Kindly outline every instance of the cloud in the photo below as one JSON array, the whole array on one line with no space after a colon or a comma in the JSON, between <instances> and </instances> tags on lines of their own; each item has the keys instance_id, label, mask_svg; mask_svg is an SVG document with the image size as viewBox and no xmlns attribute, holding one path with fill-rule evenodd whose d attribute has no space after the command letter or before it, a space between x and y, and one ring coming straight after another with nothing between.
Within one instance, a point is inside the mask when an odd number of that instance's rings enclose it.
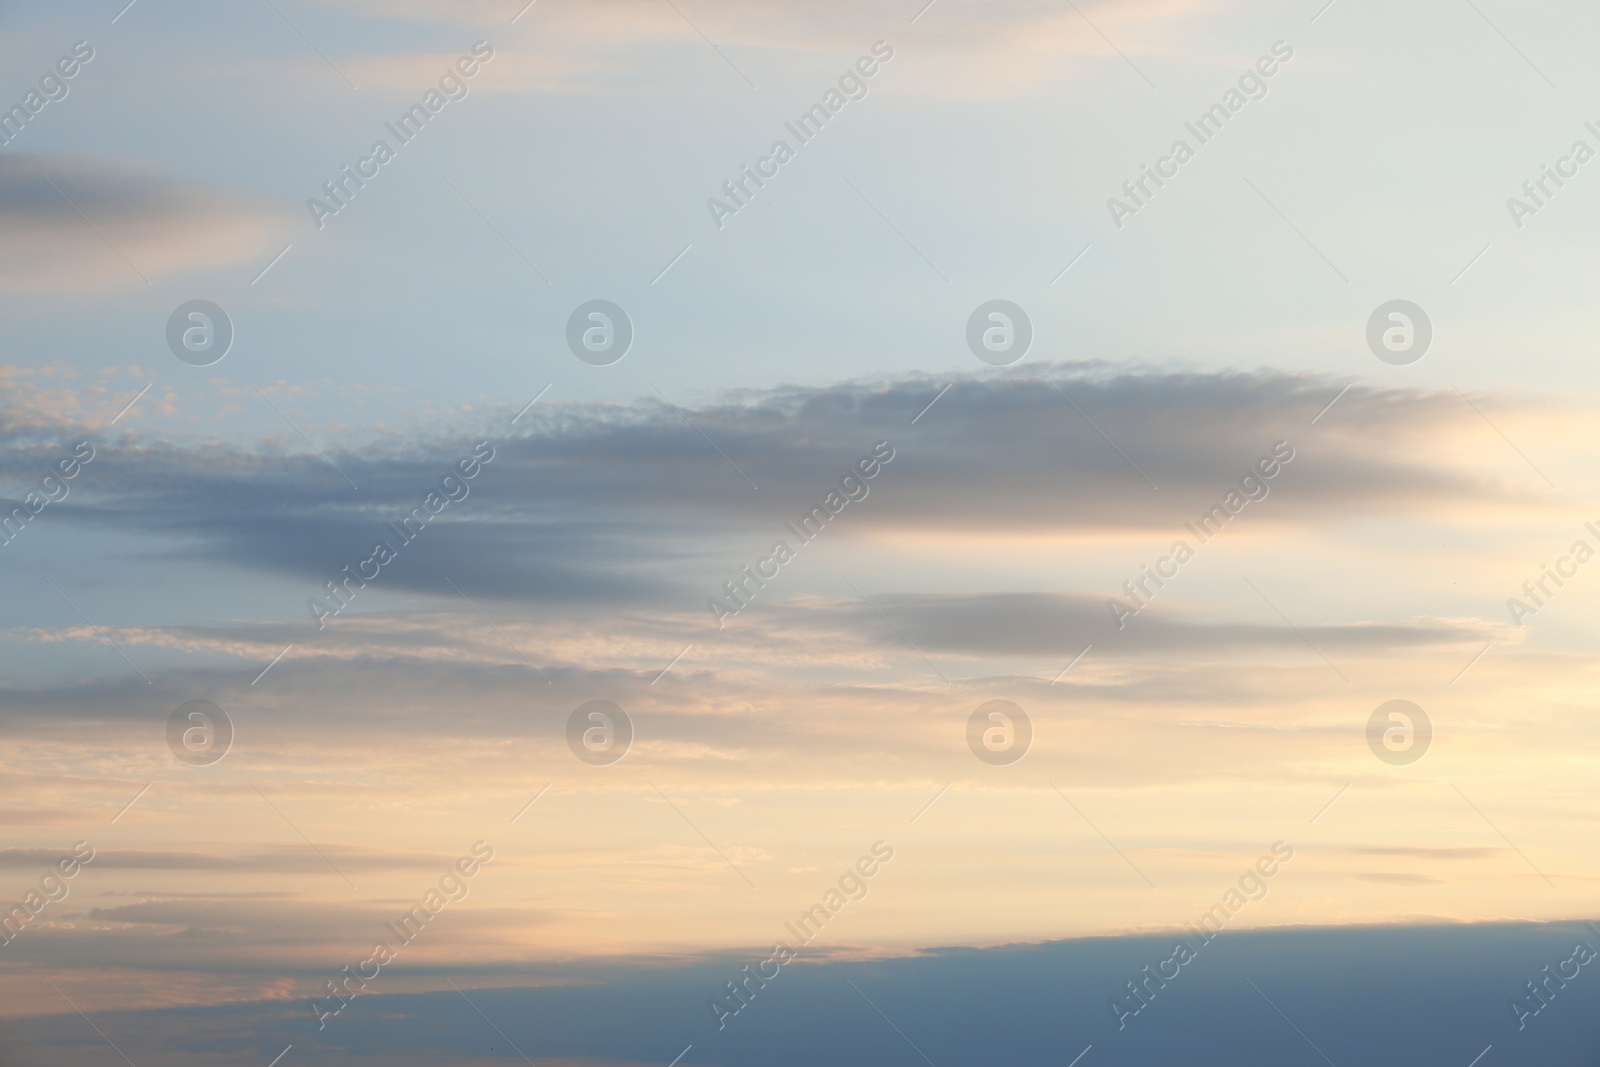
<instances>
[{"instance_id":1,"label":"cloud","mask_svg":"<svg viewBox=\"0 0 1600 1067\"><path fill-rule=\"evenodd\" d=\"M1046 682L1088 645L1095 653L1071 678L1108 700L1150 700L1210 685L1218 698L1274 702L1221 667L1222 662L1273 661L1322 653L1344 662L1393 660L1417 664L1437 656L1465 660L1487 642L1514 648L1526 635L1510 625L1468 617L1290 624L1202 616L1153 605L1119 632L1102 596L1008 592L964 594L879 594L869 605L854 597L793 596L776 601L717 631L700 613L619 612L604 604L547 617L506 613L488 623L464 604L457 610L347 613L319 633L306 621L205 626L28 628L5 633L12 642L100 646L106 639L140 659L153 683L130 695L120 674L107 680L76 679L0 690L7 730L55 730L60 722L83 719L134 724L161 719L197 691L230 706L260 700L251 679L289 645L293 648L272 667L273 691L286 701L278 714L294 722L319 716L327 701L339 702L350 721L382 721L390 734L454 735L455 726L426 712L472 694L479 718L511 737L553 729L554 720L528 717L518 696L529 683L539 687L542 703L570 708L599 692L664 717L655 738L682 755L710 744L727 723L698 693L710 689L738 702L761 703L772 686L813 688L891 671L912 698L926 669L918 652L980 675L963 683L963 690L979 695L1005 677L1012 686ZM793 744L804 730L763 720L741 720L739 730L756 749ZM837 693L846 703L891 700L889 685L880 680L874 695ZM809 744L827 744L832 736L824 717L808 722ZM165 671L151 664L147 648L183 652ZM1165 664L1161 682L1148 679L1142 665ZM203 667L191 657L210 653L213 659ZM668 663L670 682L657 684Z\"/></svg>"},{"instance_id":2,"label":"cloud","mask_svg":"<svg viewBox=\"0 0 1600 1067\"><path fill-rule=\"evenodd\" d=\"M760 85L812 75L820 54L848 62L882 39L897 49L893 80L898 89L926 97L1006 98L1077 78L1104 62L1123 64L1126 56L1177 53L1183 26L1214 5L1202 0L1124 0L1083 6L1083 10L1031 0L977 6L938 4L912 23L916 11L894 2L751 5L719 0L672 6L641 0L572 6L533 6L508 33L507 5L493 0L457 0L447 3L345 0L364 14L437 24L452 24L490 38L507 58L482 76L481 87L492 92L576 93L647 93L663 87L745 89L745 77ZM443 53L365 58L346 62L358 84L399 92L419 92L455 57Z\"/></svg>"},{"instance_id":3,"label":"cloud","mask_svg":"<svg viewBox=\"0 0 1600 1067\"><path fill-rule=\"evenodd\" d=\"M1339 418L1311 430L1306 423L1338 389L1316 378L1275 373L1120 373L1081 365L1039 368L1031 378L961 379L916 426L908 425L940 388L923 379L751 392L685 410L694 425L662 403L556 409L543 424L508 434L501 420L470 426L496 450L469 490L404 547L387 527L416 512L471 446L461 438L352 440L326 451L361 488L358 494L321 458L270 445L187 444L128 436L102 448L93 473L50 518L182 539L181 554L308 582L296 603L389 540L403 559L383 572L382 588L455 596L451 583L470 596L533 602L687 607L738 567L723 547L733 541L758 555L839 487L840 480L882 440L895 456L868 485L869 496L826 533L830 542L892 537L936 546L1031 537L1065 542L1137 532L1167 542L1240 494L1241 482L1274 448L1294 453L1246 514L1255 533L1332 519L1546 505L1527 479L1490 478L1471 468L1489 449L1475 414L1454 395L1355 387L1340 400ZM38 458L0 459L0 468L29 478Z\"/></svg>"},{"instance_id":4,"label":"cloud","mask_svg":"<svg viewBox=\"0 0 1600 1067\"><path fill-rule=\"evenodd\" d=\"M327 871L326 861L301 849L288 848L240 853L114 849L98 849L92 862L95 869L115 869L161 871L209 871L247 873L298 873ZM428 869L446 866L453 857L415 853L390 853L329 846L322 850L335 859L342 869L379 871ZM61 852L46 849L0 848L0 869L48 867L61 857Z\"/></svg>"},{"instance_id":5,"label":"cloud","mask_svg":"<svg viewBox=\"0 0 1600 1067\"><path fill-rule=\"evenodd\" d=\"M0 468L31 481L54 463L64 443L103 429L156 375L150 368L134 365L106 368L90 376L61 361L52 361L38 366L0 365L0 438L7 442ZM170 412L171 390L156 389L144 402Z\"/></svg>"},{"instance_id":6,"label":"cloud","mask_svg":"<svg viewBox=\"0 0 1600 1067\"><path fill-rule=\"evenodd\" d=\"M235 194L191 186L104 161L45 156L0 155L0 283L21 291L82 293L124 288L186 270L229 265L257 257L282 221L275 210Z\"/></svg>"},{"instance_id":7,"label":"cloud","mask_svg":"<svg viewBox=\"0 0 1600 1067\"><path fill-rule=\"evenodd\" d=\"M75 821L71 814L63 811L22 807L0 807L0 824L11 826L46 826L69 825ZM60 854L55 852L40 862L40 866L54 863ZM43 850L33 850L43 856Z\"/></svg>"},{"instance_id":8,"label":"cloud","mask_svg":"<svg viewBox=\"0 0 1600 1067\"><path fill-rule=\"evenodd\" d=\"M1366 622L1299 626L1204 620L1154 606L1119 631L1103 597L1034 593L988 594L888 594L874 600L915 645L940 652L969 656L1052 656L1093 643L1112 656L1184 655L1203 656L1235 652L1264 653L1304 648L1307 641L1330 652L1365 656L1381 652L1405 653L1443 646L1475 646L1491 639L1501 644L1515 643L1520 633L1513 626L1474 619L1416 619L1393 623ZM822 610L863 633L882 634L882 620L861 601L841 600ZM799 626L816 620L792 619Z\"/></svg>"},{"instance_id":9,"label":"cloud","mask_svg":"<svg viewBox=\"0 0 1600 1067\"><path fill-rule=\"evenodd\" d=\"M1507 850L1499 848L1401 847L1365 847L1363 848L1350 848L1343 850L1354 855L1427 859L1475 860L1494 857L1502 854Z\"/></svg>"},{"instance_id":10,"label":"cloud","mask_svg":"<svg viewBox=\"0 0 1600 1067\"><path fill-rule=\"evenodd\" d=\"M80 910L76 894L40 913L11 944L0 945L11 964L47 962L57 966L205 970L226 952L235 973L275 978L288 972L301 978L300 989L307 993L345 964L363 959L376 939L399 941L383 924L396 921L419 903L432 884L420 881L413 896L348 903L295 892L256 894L253 900L229 893L139 893L136 902ZM537 906L505 907L483 906L468 881L468 895L445 905L410 945L397 946L410 967L426 966L463 949L492 959L496 948L519 938L532 942L558 912Z\"/></svg>"},{"instance_id":11,"label":"cloud","mask_svg":"<svg viewBox=\"0 0 1600 1067\"><path fill-rule=\"evenodd\" d=\"M497 968L462 965L424 992L398 993L387 984L356 1000L324 1031L316 1031L304 1004L269 1001L197 1010L159 1010L117 1015L111 1035L154 1063L250 1065L267 1062L287 1045L320 1063L466 1064L529 1061L566 1067L606 1067L666 1061L689 1044L696 1064L840 1065L919 1061L909 1044L943 1052L939 1062L1066 1062L1087 1045L1109 1065L1172 1062L1218 1067L1248 1058L1277 1063L1284 1053L1320 1063L1309 1042L1335 1063L1424 1063L1441 1046L1464 1050L1463 1064L1488 1045L1534 1049L1532 1063L1586 1063L1593 1031L1583 1011L1547 1011L1522 1032L1503 1004L1547 963L1562 959L1593 934L1582 924L1501 923L1478 925L1317 926L1228 933L1212 948L1191 932L924 951L875 960L816 960L785 966L776 982L746 986L749 1003L720 1030L705 1001L741 975L748 958L633 959L614 964L573 963L537 970L529 988L507 988ZM11 1028L50 1055L35 1062L77 1066L104 1063L113 1053L72 1012L18 1021ZM1168 957L1179 938L1212 970L1170 979L1121 1033L1106 1003L1149 965ZM109 981L89 995L87 974L65 987L93 1018L115 994ZM1019 990L1049 990L1050 1011L1028 1001L1019 1002ZM1292 1026L1280 1019L1252 984L1295 1017ZM1374 1012L1373 1005L1403 1005L1406 1011ZM1371 1017L1370 1025L1350 1026L1353 1017Z\"/></svg>"},{"instance_id":12,"label":"cloud","mask_svg":"<svg viewBox=\"0 0 1600 1067\"><path fill-rule=\"evenodd\" d=\"M1375 872L1373 873L1359 873L1352 876L1355 880L1384 885L1407 886L1446 885L1445 880L1434 876L1395 872Z\"/></svg>"}]
</instances>

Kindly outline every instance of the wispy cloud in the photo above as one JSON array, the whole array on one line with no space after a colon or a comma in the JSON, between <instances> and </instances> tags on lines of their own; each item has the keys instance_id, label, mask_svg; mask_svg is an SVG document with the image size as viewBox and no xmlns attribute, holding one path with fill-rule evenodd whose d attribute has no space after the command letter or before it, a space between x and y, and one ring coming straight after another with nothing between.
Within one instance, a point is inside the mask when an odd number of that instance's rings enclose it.
<instances>
[{"instance_id":1,"label":"wispy cloud","mask_svg":"<svg viewBox=\"0 0 1600 1067\"><path fill-rule=\"evenodd\" d=\"M120 165L92 159L9 155L0 156L0 281L12 290L81 293L124 289L188 270L226 265L253 259L266 247L283 218L281 210L231 192L202 188Z\"/></svg>"}]
</instances>

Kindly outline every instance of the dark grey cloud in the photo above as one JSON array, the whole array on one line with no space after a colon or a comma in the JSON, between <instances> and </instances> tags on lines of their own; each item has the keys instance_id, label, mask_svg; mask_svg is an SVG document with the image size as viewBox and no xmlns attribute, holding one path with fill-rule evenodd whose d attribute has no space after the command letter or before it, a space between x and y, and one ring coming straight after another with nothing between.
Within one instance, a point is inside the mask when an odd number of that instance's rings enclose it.
<instances>
[{"instance_id":1,"label":"dark grey cloud","mask_svg":"<svg viewBox=\"0 0 1600 1067\"><path fill-rule=\"evenodd\" d=\"M1290 626L1279 622L1257 623L1201 618L1153 604L1119 629L1105 597L1041 593L987 593L979 594L885 594L873 598L875 604L915 645L934 651L959 655L1044 657L1070 655L1091 642L1108 656L1164 654L1271 653L1305 648L1307 642L1330 653L1363 654L1412 651L1434 647L1480 643L1504 632L1506 627L1480 620L1438 619ZM843 602L834 609L841 625L851 625L886 642L900 639L867 604Z\"/></svg>"},{"instance_id":2,"label":"dark grey cloud","mask_svg":"<svg viewBox=\"0 0 1600 1067\"><path fill-rule=\"evenodd\" d=\"M497 450L463 500L448 506L382 578L386 588L453 597L450 581L471 595L557 604L682 603L731 557L809 511L881 439L896 450L844 527L857 534L897 531L972 533L1148 531L1166 538L1224 499L1258 460L1283 440L1296 456L1268 485L1268 502L1252 505L1251 523L1259 526L1505 499L1509 489L1421 457L1408 446L1474 415L1456 396L1353 388L1314 429L1308 422L1339 390L1332 382L1278 373L1109 373L1095 366L1042 367L1033 378L961 379L912 426L943 383L918 379L741 394L679 413L662 404L560 409L507 435L506 420L464 429L461 438L401 441L397 436L328 450L359 492L318 457L289 454L278 448L124 438L106 444L72 498L53 508L51 519L164 535L183 544L173 554L286 576L317 585L368 556L378 539L399 543L384 525L412 512L480 435ZM47 449L0 460L0 471L30 479Z\"/></svg>"},{"instance_id":3,"label":"dark grey cloud","mask_svg":"<svg viewBox=\"0 0 1600 1067\"><path fill-rule=\"evenodd\" d=\"M518 1063L606 1065L665 1063L687 1046L696 1065L922 1063L908 1039L939 1063L1067 1063L1084 1050L1111 1067L1173 1062L1212 1067L1245 1063L1356 1063L1392 1067L1435 1062L1468 1063L1490 1045L1509 1062L1565 1066L1593 1063L1593 1028L1580 984L1564 988L1548 1010L1521 1030L1507 1003L1542 966L1568 957L1575 942L1594 943L1587 924L1573 922L1409 925L1228 931L1203 944L1191 930L978 948L935 949L879 960L810 960L788 966L721 1030L705 1004L750 958L763 959L770 948L752 947L743 957L530 964L527 988L500 988L503 967L462 963L446 973L459 988L404 995L384 988L357 1000L326 1031L317 1031L303 999L109 1014L99 1020L128 1045L133 1061L261 1065L293 1042L295 1054L322 1063ZM66 1013L8 1024L49 1056L21 1064L101 1065L114 1054L75 1015ZM1169 957L1178 938L1198 956L1121 1030L1107 1004L1149 965Z\"/></svg>"}]
</instances>

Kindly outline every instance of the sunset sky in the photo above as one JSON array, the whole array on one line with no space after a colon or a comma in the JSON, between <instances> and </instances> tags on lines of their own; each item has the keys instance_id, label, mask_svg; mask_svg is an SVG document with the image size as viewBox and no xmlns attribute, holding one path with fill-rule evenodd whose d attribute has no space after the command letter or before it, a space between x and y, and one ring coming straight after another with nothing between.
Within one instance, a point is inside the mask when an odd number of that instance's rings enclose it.
<instances>
[{"instance_id":1,"label":"sunset sky","mask_svg":"<svg viewBox=\"0 0 1600 1067\"><path fill-rule=\"evenodd\" d=\"M1483 1062L1592 1059L1596 978L1576 978L1537 1018L1518 1019L1525 984L1572 954L1574 939L1600 950L1595 719L1600 505L1590 333L1600 220L1600 12L1562 0L735 4L723 0L123 0L0 10L0 1063ZM1115 998L1219 903L1229 917L1198 963L1119 1029ZM758 997L719 1029L716 998L785 943L793 994ZM1416 1016L1343 1048L1374 983L1418 981ZM213 363L172 342L195 300L221 307L232 342ZM991 358L968 345L1008 300L1027 316L1027 351ZM592 301L626 316L621 358L579 351ZM332 1016L326 985L396 945L377 978ZM1019 1021L935 1035L1012 987ZM1386 749L1389 701L1409 701L1427 718ZM389 931L417 905L434 916L413 939ZM829 920L808 944L792 924L821 904ZM1186 1028L1215 1027L1206 1061L1182 1040ZM983 748L998 722L1019 751Z\"/></svg>"}]
</instances>

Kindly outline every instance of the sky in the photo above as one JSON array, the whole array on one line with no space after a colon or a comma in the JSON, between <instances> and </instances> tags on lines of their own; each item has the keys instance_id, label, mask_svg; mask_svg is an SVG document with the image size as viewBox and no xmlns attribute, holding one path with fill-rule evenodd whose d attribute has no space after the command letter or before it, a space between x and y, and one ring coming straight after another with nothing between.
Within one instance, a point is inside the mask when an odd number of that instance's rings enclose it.
<instances>
[{"instance_id":1,"label":"sky","mask_svg":"<svg viewBox=\"0 0 1600 1067\"><path fill-rule=\"evenodd\" d=\"M674 0L255 0L242 4L72 2L0 13L0 1062L90 1064L167 1061L724 1064L771 1052L841 1063L1120 1062L1585 1062L1596 1036L1581 1010L1597 881L1592 692L1600 541L1588 311L1599 198L1600 96L1584 46L1600 15L1575 3L994 2L751 4ZM1147 1004L1126 987L1148 966L1178 968Z\"/></svg>"}]
</instances>

